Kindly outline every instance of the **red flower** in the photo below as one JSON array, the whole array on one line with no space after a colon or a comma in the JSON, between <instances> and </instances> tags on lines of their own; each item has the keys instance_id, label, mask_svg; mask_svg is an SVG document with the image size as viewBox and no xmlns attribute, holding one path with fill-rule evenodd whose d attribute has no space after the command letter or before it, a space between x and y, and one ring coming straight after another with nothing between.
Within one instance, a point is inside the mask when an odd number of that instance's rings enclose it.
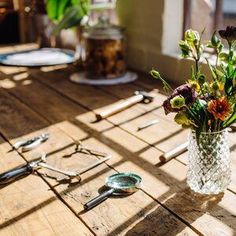
<instances>
[{"instance_id":1,"label":"red flower","mask_svg":"<svg viewBox=\"0 0 236 236\"><path fill-rule=\"evenodd\" d=\"M229 116L231 109L231 107L228 101L225 97L223 97L215 100L211 100L208 104L208 111L216 118L214 119L219 119L223 121Z\"/></svg>"}]
</instances>

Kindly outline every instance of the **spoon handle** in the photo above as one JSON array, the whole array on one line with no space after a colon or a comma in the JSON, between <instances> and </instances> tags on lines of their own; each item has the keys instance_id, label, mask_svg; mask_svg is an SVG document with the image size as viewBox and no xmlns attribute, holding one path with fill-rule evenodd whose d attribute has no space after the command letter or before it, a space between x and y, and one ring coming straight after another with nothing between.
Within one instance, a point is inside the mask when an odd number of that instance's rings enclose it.
<instances>
[{"instance_id":1,"label":"spoon handle","mask_svg":"<svg viewBox=\"0 0 236 236\"><path fill-rule=\"evenodd\" d=\"M85 204L84 207L85 210L89 210L99 204L105 200L110 196L112 195L115 190L113 189L109 189L109 190L102 193L96 197Z\"/></svg>"}]
</instances>

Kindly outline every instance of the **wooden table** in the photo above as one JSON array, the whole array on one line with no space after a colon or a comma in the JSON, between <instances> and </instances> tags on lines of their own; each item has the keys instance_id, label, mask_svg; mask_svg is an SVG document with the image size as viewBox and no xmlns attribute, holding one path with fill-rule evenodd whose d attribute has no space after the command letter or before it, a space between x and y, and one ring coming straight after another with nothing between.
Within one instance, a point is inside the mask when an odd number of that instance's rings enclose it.
<instances>
[{"instance_id":1,"label":"wooden table","mask_svg":"<svg viewBox=\"0 0 236 236\"><path fill-rule=\"evenodd\" d=\"M103 86L97 87L74 84L69 81L69 75L77 69L72 66L47 67L39 69L32 69L1 66L0 78L0 134L0 172L16 167L39 156L43 152L47 153L49 163L60 168L78 170L96 161L99 157L77 153L68 158L63 157L74 152L74 140L82 140L83 144L92 148L112 154L112 159L98 167L83 175L81 183L57 182L54 177L59 177L55 173L41 169L35 173L0 189L0 236L17 235L120 235L209 235L213 236L224 235L236 235L236 149L235 135L230 134L230 144L232 152L232 182L227 191L217 196L201 197L192 193L186 185L186 153L165 164L159 163L159 156L164 152L186 141L188 130L183 130L172 121L173 117L164 115L161 105L165 96L154 90L160 85L149 77L141 76L135 83L108 87ZM87 212L83 212L83 204L98 194L98 189L104 185L105 178L113 173L128 171L136 172L143 177L143 183L141 190L127 197L119 198L110 198L98 206ZM138 104L105 120L93 123L95 119L94 110L107 106L119 100L131 96L134 91L141 89L152 92L155 96L155 101L147 105ZM31 138L44 132L50 132L50 139L39 147L29 152L24 153L10 151L12 144L21 139ZM137 126L153 119L159 119L160 123L137 132ZM20 50L16 46L9 50Z\"/></svg>"}]
</instances>

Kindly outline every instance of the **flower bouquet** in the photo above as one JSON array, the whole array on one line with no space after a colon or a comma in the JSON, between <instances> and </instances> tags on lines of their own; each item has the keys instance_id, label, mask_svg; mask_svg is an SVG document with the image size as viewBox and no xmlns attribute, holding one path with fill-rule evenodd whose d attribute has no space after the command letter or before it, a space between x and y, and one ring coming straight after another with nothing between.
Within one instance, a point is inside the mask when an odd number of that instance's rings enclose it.
<instances>
[{"instance_id":1,"label":"flower bouquet","mask_svg":"<svg viewBox=\"0 0 236 236\"><path fill-rule=\"evenodd\" d=\"M189 159L188 168L187 181L190 188L196 192L204 194L216 194L225 190L230 181L230 163L227 127L233 124L236 120L236 56L234 51L236 44L236 27L228 27L224 30L218 32L220 37L218 37L216 31L212 36L209 42L203 43L201 39L203 33L199 34L197 31L187 30L184 37L179 43L183 58L190 58L194 60L194 65L191 69L191 76L184 84L174 90L171 87L161 76L158 71L152 69L151 74L153 77L162 81L164 90L170 96L162 103L166 114L173 112L176 113L174 120L178 124L185 128L192 128L189 137L188 155ZM215 63L210 63L208 59L204 57L204 52L205 48L209 48L215 52ZM205 75L202 71L200 63L206 61L211 73L210 77ZM225 48L220 38L227 40L228 47Z\"/></svg>"}]
</instances>

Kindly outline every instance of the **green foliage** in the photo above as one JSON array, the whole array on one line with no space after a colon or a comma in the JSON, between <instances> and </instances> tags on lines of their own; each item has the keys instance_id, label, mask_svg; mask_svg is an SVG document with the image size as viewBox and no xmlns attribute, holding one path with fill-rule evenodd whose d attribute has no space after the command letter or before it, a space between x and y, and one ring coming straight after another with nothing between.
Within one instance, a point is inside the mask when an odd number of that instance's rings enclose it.
<instances>
[{"instance_id":1,"label":"green foliage","mask_svg":"<svg viewBox=\"0 0 236 236\"><path fill-rule=\"evenodd\" d=\"M190 47L190 45L186 42L182 40L179 42L179 46L181 50L182 54L181 56L184 58L186 58L190 56L190 50L191 52Z\"/></svg>"},{"instance_id":2,"label":"green foliage","mask_svg":"<svg viewBox=\"0 0 236 236\"><path fill-rule=\"evenodd\" d=\"M68 8L72 6L72 1L70 0L47 0L46 7L47 13L50 19L54 21L57 21L61 19Z\"/></svg>"},{"instance_id":3,"label":"green foliage","mask_svg":"<svg viewBox=\"0 0 236 236\"><path fill-rule=\"evenodd\" d=\"M179 87L165 100L163 104L166 114L172 112L177 113L175 117L175 122L185 127L189 127L195 130L197 136L198 138L201 132L214 132L219 131L227 127L236 122L236 57L235 53L236 45L236 27L230 26L223 30L219 31L220 36L228 42L228 49L223 47L222 40L218 37L216 32L214 32L209 42L205 44L201 42L202 34L190 29L185 32L184 39L179 42L179 47L183 58L189 58L195 61L195 65L191 67L191 76L187 83ZM211 58L211 62L206 58L204 57L203 50L206 46L214 50L215 58ZM209 78L204 74L200 66L200 61L206 61L211 73ZM161 80L166 90L168 88L165 82L157 71L152 70L152 75L153 77ZM192 92L182 93L187 86L190 86Z\"/></svg>"},{"instance_id":4,"label":"green foliage","mask_svg":"<svg viewBox=\"0 0 236 236\"><path fill-rule=\"evenodd\" d=\"M60 30L69 28L77 25L80 24L80 23L84 16L88 15L90 7L90 1L88 0L47 0L46 9L47 9L47 13L50 19L54 21L56 24L55 29L54 27L53 33L54 35L59 34Z\"/></svg>"},{"instance_id":5,"label":"green foliage","mask_svg":"<svg viewBox=\"0 0 236 236\"><path fill-rule=\"evenodd\" d=\"M234 123L235 121L236 123L236 105L234 105L234 110L231 116L224 122L222 126L223 126L223 128L227 127Z\"/></svg>"},{"instance_id":6,"label":"green foliage","mask_svg":"<svg viewBox=\"0 0 236 236\"><path fill-rule=\"evenodd\" d=\"M53 31L54 36L55 35L59 33L62 29L67 29L75 26L78 25L86 14L82 8L78 6L70 7L69 10L68 8L60 22L56 25Z\"/></svg>"}]
</instances>

